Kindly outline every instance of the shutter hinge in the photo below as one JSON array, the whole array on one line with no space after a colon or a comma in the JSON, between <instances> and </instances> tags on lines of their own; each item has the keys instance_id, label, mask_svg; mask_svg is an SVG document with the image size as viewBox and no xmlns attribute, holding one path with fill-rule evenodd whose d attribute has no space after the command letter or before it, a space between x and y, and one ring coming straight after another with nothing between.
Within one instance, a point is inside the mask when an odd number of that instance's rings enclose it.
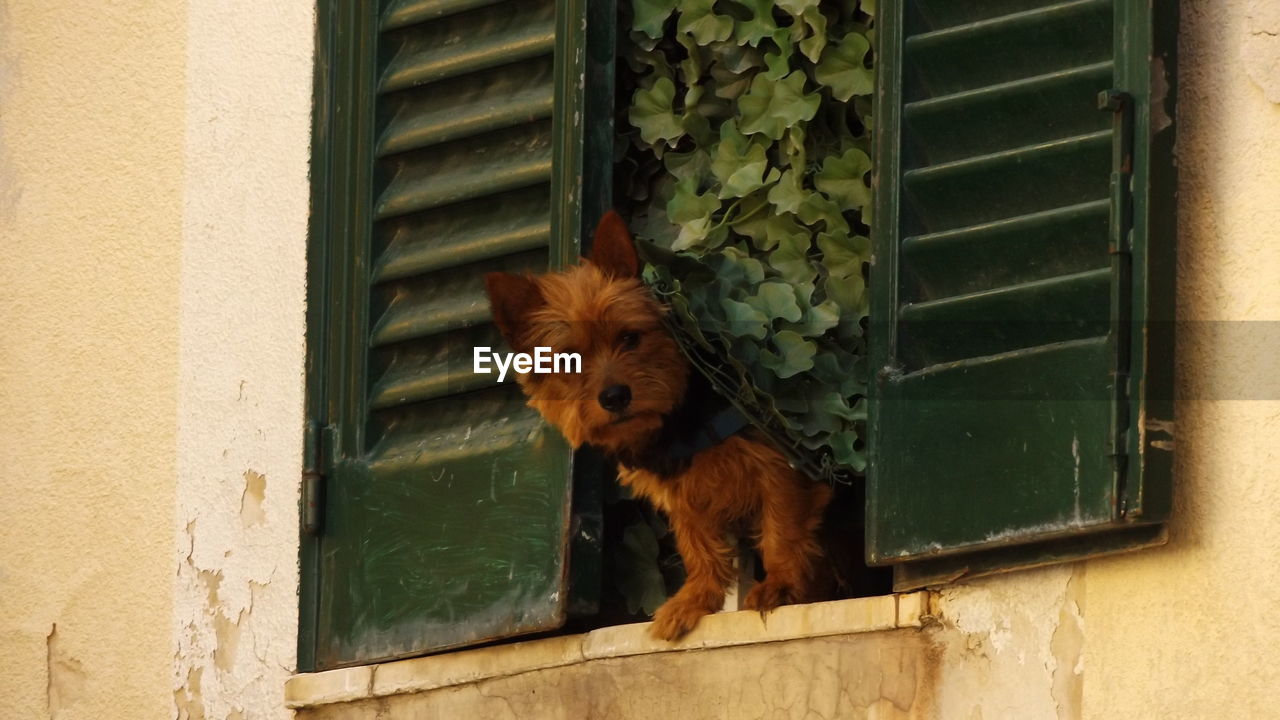
<instances>
[{"instance_id":1,"label":"shutter hinge","mask_svg":"<svg viewBox=\"0 0 1280 720\"><path fill-rule=\"evenodd\" d=\"M1130 429L1129 394L1132 287L1133 179L1134 157L1134 97L1123 90L1111 89L1098 94L1098 109L1113 112L1112 167L1110 182L1110 224L1109 251L1111 258L1111 336L1113 396L1111 404L1108 452L1112 459L1119 515L1125 515L1128 434Z\"/></svg>"},{"instance_id":2,"label":"shutter hinge","mask_svg":"<svg viewBox=\"0 0 1280 720\"><path fill-rule=\"evenodd\" d=\"M320 426L316 421L308 421L304 431L304 449L301 491L301 521L303 533L307 535L318 535L323 527L324 486L326 463L331 462L334 436L336 429L332 426Z\"/></svg>"}]
</instances>

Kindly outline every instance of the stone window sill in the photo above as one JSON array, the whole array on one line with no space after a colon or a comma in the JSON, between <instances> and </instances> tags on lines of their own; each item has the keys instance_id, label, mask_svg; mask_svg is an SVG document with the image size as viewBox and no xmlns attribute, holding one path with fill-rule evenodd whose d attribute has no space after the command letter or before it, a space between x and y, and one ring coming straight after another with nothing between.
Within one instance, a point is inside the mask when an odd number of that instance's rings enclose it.
<instances>
[{"instance_id":1,"label":"stone window sill","mask_svg":"<svg viewBox=\"0 0 1280 720\"><path fill-rule=\"evenodd\" d=\"M758 613L747 611L717 613L702 620L694 631L677 643L655 640L648 635L649 623L607 627L586 633L459 651L392 662L295 675L285 683L286 706L297 709L418 693L530 672L612 658L718 648L921 627L923 617L928 611L928 593L919 592L782 607L762 619Z\"/></svg>"}]
</instances>

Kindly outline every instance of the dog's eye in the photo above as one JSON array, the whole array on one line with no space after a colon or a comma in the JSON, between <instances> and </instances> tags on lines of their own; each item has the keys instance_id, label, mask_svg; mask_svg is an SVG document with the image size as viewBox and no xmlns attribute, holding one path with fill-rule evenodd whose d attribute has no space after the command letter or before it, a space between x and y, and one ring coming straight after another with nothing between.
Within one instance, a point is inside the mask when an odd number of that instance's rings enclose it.
<instances>
[{"instance_id":1,"label":"dog's eye","mask_svg":"<svg viewBox=\"0 0 1280 720\"><path fill-rule=\"evenodd\" d=\"M619 337L618 343L621 349L626 350L632 350L639 346L641 337L640 333L635 331L627 331L622 333Z\"/></svg>"}]
</instances>

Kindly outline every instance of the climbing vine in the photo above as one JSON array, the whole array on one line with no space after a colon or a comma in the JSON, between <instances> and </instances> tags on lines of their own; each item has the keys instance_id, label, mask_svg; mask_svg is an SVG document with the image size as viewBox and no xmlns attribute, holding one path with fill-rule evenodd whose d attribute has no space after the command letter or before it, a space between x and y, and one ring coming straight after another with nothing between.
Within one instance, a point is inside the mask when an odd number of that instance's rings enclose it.
<instances>
[{"instance_id":1,"label":"climbing vine","mask_svg":"<svg viewBox=\"0 0 1280 720\"><path fill-rule=\"evenodd\" d=\"M822 468L861 471L866 464L862 438L865 415L864 331L868 305L865 275L870 256L870 125L874 1L863 0L631 0L630 41L622 51L633 88L620 135L624 190L632 201L633 229L647 252L646 281L673 304L675 318L688 343L708 351L702 366L757 419Z\"/></svg>"},{"instance_id":2,"label":"climbing vine","mask_svg":"<svg viewBox=\"0 0 1280 720\"><path fill-rule=\"evenodd\" d=\"M757 424L768 429L813 476L837 477L864 469L866 272L870 256L870 127L875 0L630 0L622 4L627 35L620 48L616 187L647 262L644 279L670 304L672 324L699 368ZM681 583L683 573L667 526L649 509L619 496L608 503L614 533L606 563L626 612L650 614Z\"/></svg>"}]
</instances>

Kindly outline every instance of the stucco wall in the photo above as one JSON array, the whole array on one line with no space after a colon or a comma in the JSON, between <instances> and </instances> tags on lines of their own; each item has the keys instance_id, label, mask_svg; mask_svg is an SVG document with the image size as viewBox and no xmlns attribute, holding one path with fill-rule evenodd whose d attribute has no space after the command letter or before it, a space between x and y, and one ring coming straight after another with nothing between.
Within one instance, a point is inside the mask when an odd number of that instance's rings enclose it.
<instances>
[{"instance_id":1,"label":"stucco wall","mask_svg":"<svg viewBox=\"0 0 1280 720\"><path fill-rule=\"evenodd\" d=\"M280 691L292 667L296 629L296 502L302 413L304 266L313 10L310 3L200 0L77 4L0 0L0 419L0 718L286 718ZM1280 432L1280 104L1280 22L1274 0L1184 0L1179 105L1180 318L1176 515L1168 548L945 588L937 597L929 636L937 649L936 693L938 718L1269 717L1280 657L1280 487L1275 439Z\"/></svg>"},{"instance_id":2,"label":"stucco wall","mask_svg":"<svg viewBox=\"0 0 1280 720\"><path fill-rule=\"evenodd\" d=\"M1180 335L1176 478L1179 484L1170 546L1154 552L1090 563L1085 584L1088 624L1085 717L1274 717L1278 712L1274 693L1280 681L1280 493L1280 215L1280 5L1272 0L1237 0L1221 3L1183 2L1179 112L1180 223L1179 296Z\"/></svg>"},{"instance_id":3,"label":"stucco wall","mask_svg":"<svg viewBox=\"0 0 1280 720\"><path fill-rule=\"evenodd\" d=\"M171 686L179 720L285 718L283 683L296 665L298 528L297 511L303 417L306 242L314 11L310 2L269 3L258 0L189 0L188 7L184 239L182 256L178 401L177 509L173 531L174 613L171 627L175 643Z\"/></svg>"},{"instance_id":4,"label":"stucco wall","mask_svg":"<svg viewBox=\"0 0 1280 720\"><path fill-rule=\"evenodd\" d=\"M1274 0L1184 0L1180 52L1179 137L1179 321L1175 513L1168 547L1058 569L993 578L944 590L939 603L951 640L940 674L940 706L943 718L1257 718L1277 716L1274 688L1280 687L1280 498L1280 365L1280 103L1280 13ZM1083 653L1071 654L1083 629Z\"/></svg>"},{"instance_id":5,"label":"stucco wall","mask_svg":"<svg viewBox=\"0 0 1280 720\"><path fill-rule=\"evenodd\" d=\"M11 0L0 3L0 384L0 704L0 718L288 718L282 699L283 680L294 668L297 598L297 493L302 415L305 260L314 10L311 3L187 2L52 3Z\"/></svg>"},{"instance_id":6,"label":"stucco wall","mask_svg":"<svg viewBox=\"0 0 1280 720\"><path fill-rule=\"evenodd\" d=\"M79 3L7 0L0 11L0 718L163 718L170 713L171 599L178 321L178 263L182 226L185 25L180 2Z\"/></svg>"}]
</instances>

